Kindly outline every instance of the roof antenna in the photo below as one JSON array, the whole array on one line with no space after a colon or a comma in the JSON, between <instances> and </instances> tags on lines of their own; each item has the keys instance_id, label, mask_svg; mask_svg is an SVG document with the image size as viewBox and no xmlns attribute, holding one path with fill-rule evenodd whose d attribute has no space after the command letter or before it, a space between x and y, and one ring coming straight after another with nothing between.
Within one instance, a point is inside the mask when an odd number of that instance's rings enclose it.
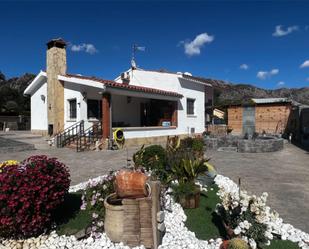
<instances>
[{"instance_id":1,"label":"roof antenna","mask_svg":"<svg viewBox=\"0 0 309 249\"><path fill-rule=\"evenodd\" d=\"M136 54L137 51L141 51L143 52L145 51L145 47L138 46L137 44L133 44L132 49L132 55L131 64L131 68L132 70L137 69L137 65L135 60Z\"/></svg>"}]
</instances>

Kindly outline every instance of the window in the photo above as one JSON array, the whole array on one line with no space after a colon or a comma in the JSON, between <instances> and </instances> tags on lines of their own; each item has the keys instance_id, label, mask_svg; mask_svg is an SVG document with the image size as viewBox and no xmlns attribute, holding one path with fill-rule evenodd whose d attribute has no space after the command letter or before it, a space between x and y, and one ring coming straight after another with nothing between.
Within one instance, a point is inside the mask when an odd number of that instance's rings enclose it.
<instances>
[{"instance_id":1,"label":"window","mask_svg":"<svg viewBox=\"0 0 309 249\"><path fill-rule=\"evenodd\" d=\"M96 119L100 120L101 118L101 101L99 100L88 99L87 102L87 115L88 119Z\"/></svg>"},{"instance_id":2,"label":"window","mask_svg":"<svg viewBox=\"0 0 309 249\"><path fill-rule=\"evenodd\" d=\"M187 115L194 115L194 107L195 99L193 99L187 98Z\"/></svg>"},{"instance_id":3,"label":"window","mask_svg":"<svg viewBox=\"0 0 309 249\"><path fill-rule=\"evenodd\" d=\"M77 117L76 112L77 114L76 107L76 103L77 105L76 99L67 100L69 101L69 119L76 119L76 115Z\"/></svg>"}]
</instances>

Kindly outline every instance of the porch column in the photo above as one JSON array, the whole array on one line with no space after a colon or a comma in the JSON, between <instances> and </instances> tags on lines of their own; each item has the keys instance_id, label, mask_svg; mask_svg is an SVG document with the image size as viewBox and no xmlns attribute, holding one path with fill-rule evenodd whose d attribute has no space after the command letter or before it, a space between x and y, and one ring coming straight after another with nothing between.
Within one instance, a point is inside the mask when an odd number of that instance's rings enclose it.
<instances>
[{"instance_id":1,"label":"porch column","mask_svg":"<svg viewBox=\"0 0 309 249\"><path fill-rule=\"evenodd\" d=\"M110 136L111 127L110 113L111 97L109 93L104 93L102 97L102 119L103 139L109 138Z\"/></svg>"},{"instance_id":2,"label":"porch column","mask_svg":"<svg viewBox=\"0 0 309 249\"><path fill-rule=\"evenodd\" d=\"M171 124L172 126L176 126L177 128L178 124L178 101L174 101L173 104L173 111L171 120Z\"/></svg>"}]
</instances>

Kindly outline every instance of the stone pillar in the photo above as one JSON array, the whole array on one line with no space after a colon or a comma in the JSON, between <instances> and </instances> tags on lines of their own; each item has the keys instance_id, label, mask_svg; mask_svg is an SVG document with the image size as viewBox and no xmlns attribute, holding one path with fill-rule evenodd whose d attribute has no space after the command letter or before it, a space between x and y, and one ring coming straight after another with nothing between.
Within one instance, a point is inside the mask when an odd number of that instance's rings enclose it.
<instances>
[{"instance_id":1,"label":"stone pillar","mask_svg":"<svg viewBox=\"0 0 309 249\"><path fill-rule=\"evenodd\" d=\"M103 139L109 138L110 137L111 125L111 109L111 95L108 93L104 93L102 99L102 119Z\"/></svg>"},{"instance_id":2,"label":"stone pillar","mask_svg":"<svg viewBox=\"0 0 309 249\"><path fill-rule=\"evenodd\" d=\"M65 75L67 70L66 55L66 43L61 39L54 39L47 43L48 48L47 51L47 67L46 71L47 75L47 104L48 122L49 130L54 134L58 133L64 129L64 83L58 80L58 75Z\"/></svg>"}]
</instances>

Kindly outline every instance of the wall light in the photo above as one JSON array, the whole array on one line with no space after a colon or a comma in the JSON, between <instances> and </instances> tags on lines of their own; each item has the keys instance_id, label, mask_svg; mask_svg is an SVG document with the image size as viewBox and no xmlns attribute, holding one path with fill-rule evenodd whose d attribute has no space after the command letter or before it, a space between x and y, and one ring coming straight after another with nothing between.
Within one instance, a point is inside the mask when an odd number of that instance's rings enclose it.
<instances>
[{"instance_id":1,"label":"wall light","mask_svg":"<svg viewBox=\"0 0 309 249\"><path fill-rule=\"evenodd\" d=\"M46 99L45 95L40 95L42 101L45 103L45 99Z\"/></svg>"}]
</instances>

